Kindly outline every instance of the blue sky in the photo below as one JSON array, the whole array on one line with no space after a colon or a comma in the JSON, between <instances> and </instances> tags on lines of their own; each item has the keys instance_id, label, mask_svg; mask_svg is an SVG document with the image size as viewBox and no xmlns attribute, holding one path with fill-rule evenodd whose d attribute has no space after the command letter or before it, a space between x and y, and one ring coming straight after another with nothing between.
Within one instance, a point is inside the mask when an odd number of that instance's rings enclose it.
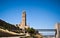
<instances>
[{"instance_id":1,"label":"blue sky","mask_svg":"<svg viewBox=\"0 0 60 38\"><path fill-rule=\"evenodd\" d=\"M22 11L25 10L26 10L27 18L27 25L29 25L29 26L34 28L37 29L48 29L46 28L50 29L54 29L55 25L55 23L60 22L60 10L59 12L60 8L59 5L60 5L59 1L60 2L59 0L0 0L0 19L1 19L9 23L14 24L19 24L21 22L22 16Z\"/></svg>"}]
</instances>

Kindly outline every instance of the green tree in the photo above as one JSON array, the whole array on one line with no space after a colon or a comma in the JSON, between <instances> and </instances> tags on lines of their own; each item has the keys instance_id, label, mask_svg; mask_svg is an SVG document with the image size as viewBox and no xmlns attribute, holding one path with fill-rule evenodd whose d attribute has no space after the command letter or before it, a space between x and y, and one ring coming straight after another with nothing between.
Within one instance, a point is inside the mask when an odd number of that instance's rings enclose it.
<instances>
[{"instance_id":1,"label":"green tree","mask_svg":"<svg viewBox=\"0 0 60 38\"><path fill-rule=\"evenodd\" d=\"M32 36L33 38L35 34L35 29L31 28L26 29L27 32Z\"/></svg>"},{"instance_id":2,"label":"green tree","mask_svg":"<svg viewBox=\"0 0 60 38\"><path fill-rule=\"evenodd\" d=\"M27 28L29 29L26 29L27 32L32 34L35 33L35 29L31 28Z\"/></svg>"}]
</instances>

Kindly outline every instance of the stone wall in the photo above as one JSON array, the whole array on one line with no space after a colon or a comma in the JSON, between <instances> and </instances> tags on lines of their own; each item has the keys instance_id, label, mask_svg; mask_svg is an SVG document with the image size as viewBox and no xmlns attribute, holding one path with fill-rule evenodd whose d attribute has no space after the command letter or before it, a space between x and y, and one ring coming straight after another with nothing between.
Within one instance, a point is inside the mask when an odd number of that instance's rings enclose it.
<instances>
[{"instance_id":1,"label":"stone wall","mask_svg":"<svg viewBox=\"0 0 60 38\"><path fill-rule=\"evenodd\" d=\"M55 27L56 29L56 38L60 38L60 23L56 23Z\"/></svg>"}]
</instances>

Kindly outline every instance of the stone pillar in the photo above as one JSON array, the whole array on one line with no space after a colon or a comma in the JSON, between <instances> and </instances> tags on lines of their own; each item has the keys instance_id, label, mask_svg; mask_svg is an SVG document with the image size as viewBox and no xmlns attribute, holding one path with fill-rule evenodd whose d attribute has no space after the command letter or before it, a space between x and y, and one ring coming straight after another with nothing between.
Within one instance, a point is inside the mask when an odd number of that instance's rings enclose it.
<instances>
[{"instance_id":1,"label":"stone pillar","mask_svg":"<svg viewBox=\"0 0 60 38\"><path fill-rule=\"evenodd\" d=\"M56 38L60 38L60 23L56 23L56 27L55 25L56 31Z\"/></svg>"}]
</instances>

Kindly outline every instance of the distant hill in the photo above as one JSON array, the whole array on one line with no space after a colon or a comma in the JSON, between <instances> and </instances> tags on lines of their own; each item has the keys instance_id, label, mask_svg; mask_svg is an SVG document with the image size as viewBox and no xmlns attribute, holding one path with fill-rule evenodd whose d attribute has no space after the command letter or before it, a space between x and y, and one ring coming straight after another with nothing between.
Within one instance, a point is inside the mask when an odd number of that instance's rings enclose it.
<instances>
[{"instance_id":1,"label":"distant hill","mask_svg":"<svg viewBox=\"0 0 60 38\"><path fill-rule=\"evenodd\" d=\"M20 27L16 27L16 26L6 22L0 19L0 28L6 30L6 29L10 31L12 31L18 33L20 32L18 32L19 28Z\"/></svg>"}]
</instances>

